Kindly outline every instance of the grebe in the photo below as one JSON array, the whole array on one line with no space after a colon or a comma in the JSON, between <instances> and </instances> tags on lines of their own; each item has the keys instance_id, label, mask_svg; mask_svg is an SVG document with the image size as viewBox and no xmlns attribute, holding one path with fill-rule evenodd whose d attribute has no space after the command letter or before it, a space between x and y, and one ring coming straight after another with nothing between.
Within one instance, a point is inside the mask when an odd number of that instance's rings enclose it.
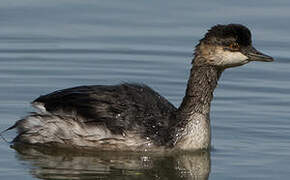
<instances>
[{"instance_id":1,"label":"grebe","mask_svg":"<svg viewBox=\"0 0 290 180\"><path fill-rule=\"evenodd\" d=\"M222 73L226 68L240 66L252 61L261 61L270 62L274 59L258 51L252 46L251 33L247 27L238 24L214 25L197 44L195 51L185 96L179 108L174 107L170 102L146 85L124 83L119 85L107 86L103 85L83 86L60 90L39 97L31 103L40 110L18 121L10 129L17 128L18 134L12 142L46 146L65 146L77 148L92 148L102 150L115 150L119 151L128 150L132 151L161 150L188 150L209 149L211 136L210 119L210 104L213 97L213 92Z\"/></svg>"}]
</instances>

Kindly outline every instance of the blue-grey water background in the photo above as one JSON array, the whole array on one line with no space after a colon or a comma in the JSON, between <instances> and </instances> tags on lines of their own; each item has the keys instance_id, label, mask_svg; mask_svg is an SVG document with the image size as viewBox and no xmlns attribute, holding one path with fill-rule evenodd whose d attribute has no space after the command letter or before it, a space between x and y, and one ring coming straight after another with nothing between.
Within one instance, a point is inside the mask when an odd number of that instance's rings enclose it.
<instances>
[{"instance_id":1,"label":"blue-grey water background","mask_svg":"<svg viewBox=\"0 0 290 180\"><path fill-rule=\"evenodd\" d=\"M185 0L181 1L165 0L156 1L150 0L145 1L113 0L100 1L54 0L47 1L37 0L24 0L4 1L0 0L0 129L4 130L32 110L29 104L34 98L58 89L85 84L117 84L123 82L138 82L147 84L171 101L175 106L179 106L185 91L194 46L207 30L215 24L242 23L252 30L254 47L274 57L276 61L272 63L251 63L241 67L225 70L215 92L211 114L213 150L210 155L211 162L197 156L197 164L202 164L197 171L210 171L209 179L288 179L290 175L290 64L290 23L290 1L280 0L250 1L195 1ZM171 157L157 157L149 155L139 155L135 159L129 154L117 154L101 155L105 160L95 156L69 155L40 155L32 151L25 154L18 153L5 142L0 139L0 179L111 179L207 179L201 176L190 175L190 167L196 169L194 165L185 165L182 170ZM15 133L7 133L5 138L12 139ZM184 159L194 159L193 155L187 155ZM176 160L186 164L186 160ZM178 173L172 176L172 171Z\"/></svg>"}]
</instances>

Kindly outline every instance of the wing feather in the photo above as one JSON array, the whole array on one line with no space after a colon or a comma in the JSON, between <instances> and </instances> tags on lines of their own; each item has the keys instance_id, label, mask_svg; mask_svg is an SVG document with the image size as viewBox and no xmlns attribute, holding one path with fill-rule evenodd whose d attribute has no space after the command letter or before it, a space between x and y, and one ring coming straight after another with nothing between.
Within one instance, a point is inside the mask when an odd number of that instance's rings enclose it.
<instances>
[{"instance_id":1,"label":"wing feather","mask_svg":"<svg viewBox=\"0 0 290 180\"><path fill-rule=\"evenodd\" d=\"M33 106L38 105L38 108L43 109L51 113L59 114L63 113L75 116L86 123L96 124L97 125L101 124L105 126L114 133L124 133L129 130L132 131L143 132L144 136L155 137L164 135L161 131L167 129L171 119L176 109L171 103L147 86L134 84L120 84L122 85L110 86L104 86L100 85L94 86L82 86L56 91L47 95L41 96L32 102Z\"/></svg>"}]
</instances>

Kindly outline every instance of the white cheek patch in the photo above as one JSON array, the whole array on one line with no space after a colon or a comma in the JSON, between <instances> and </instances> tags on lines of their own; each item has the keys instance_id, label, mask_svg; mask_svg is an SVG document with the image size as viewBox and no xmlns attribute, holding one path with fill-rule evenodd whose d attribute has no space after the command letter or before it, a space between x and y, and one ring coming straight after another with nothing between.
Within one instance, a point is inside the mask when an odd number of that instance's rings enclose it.
<instances>
[{"instance_id":1,"label":"white cheek patch","mask_svg":"<svg viewBox=\"0 0 290 180\"><path fill-rule=\"evenodd\" d=\"M219 65L226 66L237 66L245 64L248 62L249 62L249 58L243 54L239 52L223 51L219 53L220 61L219 60Z\"/></svg>"}]
</instances>

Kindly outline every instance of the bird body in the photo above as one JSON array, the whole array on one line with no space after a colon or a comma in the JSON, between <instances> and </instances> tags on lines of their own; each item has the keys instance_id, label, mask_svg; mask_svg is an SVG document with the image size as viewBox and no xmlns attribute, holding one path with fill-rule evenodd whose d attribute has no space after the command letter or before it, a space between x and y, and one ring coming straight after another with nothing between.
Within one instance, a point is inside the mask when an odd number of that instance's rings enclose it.
<instances>
[{"instance_id":1,"label":"bird body","mask_svg":"<svg viewBox=\"0 0 290 180\"><path fill-rule=\"evenodd\" d=\"M259 52L252 47L251 32L244 26L236 24L213 26L200 41L196 48L185 95L179 108L174 107L170 102L146 85L136 84L123 84L111 86L98 85L94 86L81 86L57 91L38 98L31 103L41 112L31 114L19 121L14 125L18 130L18 136L14 139L14 143L23 143L48 146L62 146L80 148L92 148L102 150L154 151L159 150L193 150L210 148L211 135L209 114L211 101L213 97L213 92L222 73L227 68L240 66L251 61L273 61L272 58Z\"/></svg>"}]
</instances>

